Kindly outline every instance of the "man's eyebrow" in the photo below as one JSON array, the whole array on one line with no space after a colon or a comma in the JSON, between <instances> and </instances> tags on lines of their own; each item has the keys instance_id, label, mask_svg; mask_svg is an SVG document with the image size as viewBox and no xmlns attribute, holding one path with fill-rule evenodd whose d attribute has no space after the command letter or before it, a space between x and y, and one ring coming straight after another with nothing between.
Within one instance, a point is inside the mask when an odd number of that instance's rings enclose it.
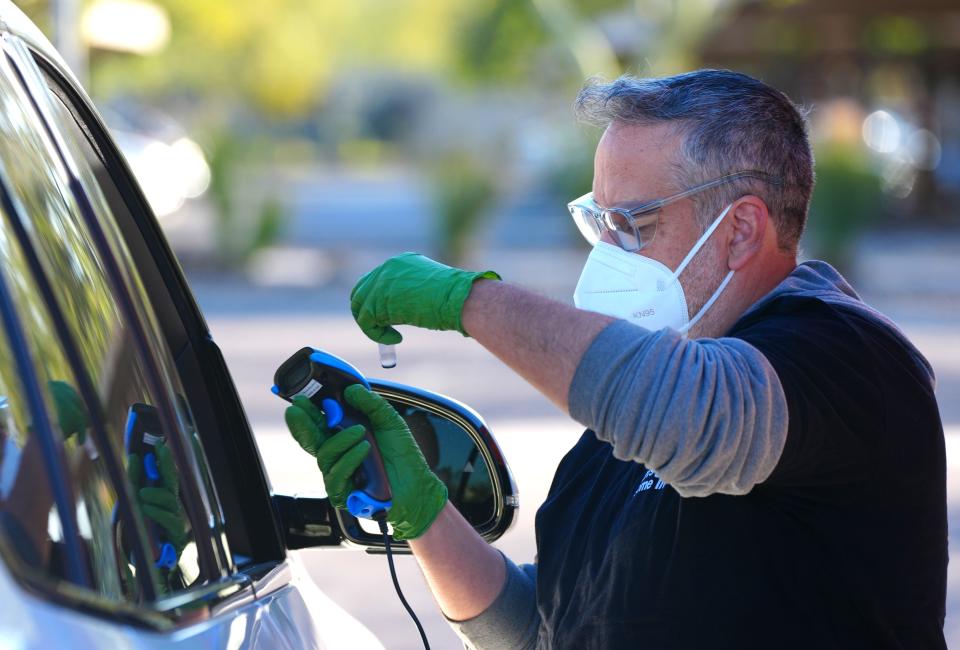
<instances>
[{"instance_id":1,"label":"man's eyebrow","mask_svg":"<svg viewBox=\"0 0 960 650\"><path fill-rule=\"evenodd\" d=\"M594 193L593 197L594 203L600 207L606 209L610 208L633 209L648 204L656 202L659 198L631 199L624 200L611 204L601 203Z\"/></svg>"}]
</instances>

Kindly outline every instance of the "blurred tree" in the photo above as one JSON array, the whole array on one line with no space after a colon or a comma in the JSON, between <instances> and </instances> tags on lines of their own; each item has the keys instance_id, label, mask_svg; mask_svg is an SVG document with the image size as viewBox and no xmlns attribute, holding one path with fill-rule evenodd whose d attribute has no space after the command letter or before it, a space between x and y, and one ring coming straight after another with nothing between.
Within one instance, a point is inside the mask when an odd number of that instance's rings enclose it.
<instances>
[{"instance_id":1,"label":"blurred tree","mask_svg":"<svg viewBox=\"0 0 960 650\"><path fill-rule=\"evenodd\" d=\"M493 170L466 151L450 151L431 166L430 177L435 209L438 220L440 256L446 262L454 265L463 264L470 240L496 197L496 187Z\"/></svg>"},{"instance_id":2,"label":"blurred tree","mask_svg":"<svg viewBox=\"0 0 960 650\"><path fill-rule=\"evenodd\" d=\"M880 180L862 146L837 143L826 143L819 146L816 153L816 182L810 208L809 231L810 239L815 255L827 260L842 270L848 270L852 246L863 229L869 224L876 221L882 204Z\"/></svg>"},{"instance_id":3,"label":"blurred tree","mask_svg":"<svg viewBox=\"0 0 960 650\"><path fill-rule=\"evenodd\" d=\"M93 89L98 96L135 92L150 94L181 92L243 101L267 114L287 117L304 115L321 104L331 79L362 65L371 65L438 72L447 69L454 45L451 25L463 10L455 0L411 0L401 3L386 3L375 0L357 0L347 3L312 0L272 0L269 4L255 0L157 0L170 14L173 30L172 41L165 51L149 58L100 52L93 55Z\"/></svg>"},{"instance_id":4,"label":"blurred tree","mask_svg":"<svg viewBox=\"0 0 960 650\"><path fill-rule=\"evenodd\" d=\"M461 48L457 52L458 70L464 78L476 82L501 84L522 82L535 85L553 81L580 84L584 77L598 74L612 76L619 73L620 65L606 36L595 24L593 17L626 4L623 0L584 0L574 3L563 0L489 0L474 3L474 9L459 26Z\"/></svg>"}]
</instances>

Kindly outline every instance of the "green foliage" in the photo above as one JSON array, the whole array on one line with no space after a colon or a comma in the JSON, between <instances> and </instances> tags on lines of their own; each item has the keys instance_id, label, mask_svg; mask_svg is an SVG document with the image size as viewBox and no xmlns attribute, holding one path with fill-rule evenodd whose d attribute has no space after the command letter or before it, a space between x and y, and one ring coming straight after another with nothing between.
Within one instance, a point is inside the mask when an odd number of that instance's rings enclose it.
<instances>
[{"instance_id":1,"label":"green foliage","mask_svg":"<svg viewBox=\"0 0 960 650\"><path fill-rule=\"evenodd\" d=\"M432 192L437 217L441 258L453 266L463 262L470 240L496 196L496 188L491 170L465 152L455 152L442 157L433 169L431 175Z\"/></svg>"},{"instance_id":2,"label":"green foliage","mask_svg":"<svg viewBox=\"0 0 960 650\"><path fill-rule=\"evenodd\" d=\"M930 48L932 44L932 38L923 25L913 19L901 16L879 16L868 22L864 29L862 36L863 45L868 49L878 54L890 53L910 56L919 54Z\"/></svg>"},{"instance_id":3,"label":"green foliage","mask_svg":"<svg viewBox=\"0 0 960 650\"><path fill-rule=\"evenodd\" d=\"M531 75L537 52L548 40L549 34L542 18L530 0L493 0L482 10L472 15L460 27L461 46L457 53L458 71L466 78L472 80L507 82L528 79Z\"/></svg>"},{"instance_id":4,"label":"green foliage","mask_svg":"<svg viewBox=\"0 0 960 650\"><path fill-rule=\"evenodd\" d=\"M286 220L286 216L281 202L273 195L263 201L257 214L255 220L253 233L248 243L245 257L249 259L258 250L271 246L280 239Z\"/></svg>"},{"instance_id":5,"label":"green foliage","mask_svg":"<svg viewBox=\"0 0 960 650\"><path fill-rule=\"evenodd\" d=\"M401 3L384 3L379 0L354 0L350 2L330 2L318 0L203 0L156 0L170 15L173 37L167 48L156 56L144 57L99 52L92 60L92 82L95 95L102 97L121 92L149 95L176 93L239 100L265 114L281 117L302 117L322 104L333 76L361 66L444 71L452 57L452 25L464 9L454 0L411 0Z\"/></svg>"},{"instance_id":6,"label":"green foliage","mask_svg":"<svg viewBox=\"0 0 960 650\"><path fill-rule=\"evenodd\" d=\"M282 233L286 220L281 202L274 196L267 197L253 214L241 212L235 200L238 190L238 172L242 165L249 164L257 158L257 148L252 141L227 131L223 131L212 139L212 145L209 149L209 164L211 172L209 196L215 212L216 224L218 262L228 266L236 266L245 263L259 250L278 241Z\"/></svg>"},{"instance_id":7,"label":"green foliage","mask_svg":"<svg viewBox=\"0 0 960 650\"><path fill-rule=\"evenodd\" d=\"M840 268L847 265L852 245L865 226L877 219L881 206L881 184L867 157L860 147L853 145L832 144L823 146L817 151L816 164L817 178L810 209L809 232L816 255L824 258Z\"/></svg>"},{"instance_id":8,"label":"green foliage","mask_svg":"<svg viewBox=\"0 0 960 650\"><path fill-rule=\"evenodd\" d=\"M561 148L561 152L552 162L548 169L545 181L547 188L555 197L571 199L590 191L592 184L594 168L594 154L599 140L600 130L588 133L579 133L567 141Z\"/></svg>"},{"instance_id":9,"label":"green foliage","mask_svg":"<svg viewBox=\"0 0 960 650\"><path fill-rule=\"evenodd\" d=\"M217 221L217 229L220 251L226 251L233 248L227 240L228 233L232 231L232 218L234 214L233 196L236 167L241 148L238 139L228 132L224 131L212 139L212 144L208 150L210 173L209 196L213 205Z\"/></svg>"},{"instance_id":10,"label":"green foliage","mask_svg":"<svg viewBox=\"0 0 960 650\"><path fill-rule=\"evenodd\" d=\"M561 148L561 153L553 161L546 173L544 184L551 196L561 206L590 191L592 187L594 167L594 154L600 135L599 131L579 132ZM567 219L571 240L579 244L586 243L573 222Z\"/></svg>"}]
</instances>

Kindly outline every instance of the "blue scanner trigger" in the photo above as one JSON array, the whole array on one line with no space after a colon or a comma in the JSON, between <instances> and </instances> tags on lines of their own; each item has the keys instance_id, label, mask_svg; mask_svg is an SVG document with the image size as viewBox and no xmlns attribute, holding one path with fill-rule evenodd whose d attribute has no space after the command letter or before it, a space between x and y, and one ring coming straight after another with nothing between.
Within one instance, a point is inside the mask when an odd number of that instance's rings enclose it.
<instances>
[{"instance_id":1,"label":"blue scanner trigger","mask_svg":"<svg viewBox=\"0 0 960 650\"><path fill-rule=\"evenodd\" d=\"M271 392L274 394L279 396L280 393L279 388L278 386L274 385L271 388Z\"/></svg>"},{"instance_id":2,"label":"blue scanner trigger","mask_svg":"<svg viewBox=\"0 0 960 650\"><path fill-rule=\"evenodd\" d=\"M169 541L162 544L159 557L154 564L158 568L172 569L177 563L177 555L174 546Z\"/></svg>"},{"instance_id":3,"label":"blue scanner trigger","mask_svg":"<svg viewBox=\"0 0 960 650\"><path fill-rule=\"evenodd\" d=\"M331 428L339 426L343 419L343 410L340 404L335 400L330 398L322 399L321 407L326 417L326 425Z\"/></svg>"},{"instance_id":4,"label":"blue scanner trigger","mask_svg":"<svg viewBox=\"0 0 960 650\"><path fill-rule=\"evenodd\" d=\"M392 505L392 500L388 501L382 501L375 499L361 490L355 490L347 497L346 504L347 509L354 517L372 519L377 512L389 510Z\"/></svg>"},{"instance_id":5,"label":"blue scanner trigger","mask_svg":"<svg viewBox=\"0 0 960 650\"><path fill-rule=\"evenodd\" d=\"M150 452L145 455L143 460L144 464L144 469L148 479L155 481L160 479L160 474L158 468L156 456L153 452Z\"/></svg>"}]
</instances>

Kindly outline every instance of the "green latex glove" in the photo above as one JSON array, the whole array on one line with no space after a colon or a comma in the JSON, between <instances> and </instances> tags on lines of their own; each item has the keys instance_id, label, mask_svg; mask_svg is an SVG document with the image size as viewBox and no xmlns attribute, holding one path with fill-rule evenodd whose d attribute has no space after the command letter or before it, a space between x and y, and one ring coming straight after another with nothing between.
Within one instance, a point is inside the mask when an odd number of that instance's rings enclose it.
<instances>
[{"instance_id":1,"label":"green latex glove","mask_svg":"<svg viewBox=\"0 0 960 650\"><path fill-rule=\"evenodd\" d=\"M89 425L88 416L84 402L75 389L67 382L52 379L48 384L48 389L53 400L59 427L66 440L75 434L79 445L84 444L86 437L86 430Z\"/></svg>"},{"instance_id":2,"label":"green latex glove","mask_svg":"<svg viewBox=\"0 0 960 650\"><path fill-rule=\"evenodd\" d=\"M403 337L391 325L406 324L436 330L455 330L467 335L462 326L461 315L464 304L475 281L481 279L502 279L494 271L474 272L450 267L415 253L404 253L388 260L362 277L351 292L351 310L356 321L365 334L376 342L390 345L399 343Z\"/></svg>"},{"instance_id":3,"label":"green latex glove","mask_svg":"<svg viewBox=\"0 0 960 650\"><path fill-rule=\"evenodd\" d=\"M189 540L188 523L179 495L179 473L170 450L164 442L154 447L161 484L153 487L144 487L137 489L141 484L143 469L142 459L136 454L129 454L128 459L127 472L130 485L136 490L135 497L144 517L154 522L163 532L163 539L153 540L158 543L170 542L176 550L178 558Z\"/></svg>"},{"instance_id":4,"label":"green latex glove","mask_svg":"<svg viewBox=\"0 0 960 650\"><path fill-rule=\"evenodd\" d=\"M358 383L344 390L345 401L368 416L383 459L392 494L392 505L386 519L393 525L393 537L398 540L414 539L425 533L447 502L447 488L429 468L406 423L387 401ZM344 508L347 496L354 490L353 475L370 451L370 443L364 439L364 429L360 424L331 435L326 426L325 415L308 399L302 396L294 399L285 416L288 428L302 448L316 457L330 501L337 507Z\"/></svg>"}]
</instances>

